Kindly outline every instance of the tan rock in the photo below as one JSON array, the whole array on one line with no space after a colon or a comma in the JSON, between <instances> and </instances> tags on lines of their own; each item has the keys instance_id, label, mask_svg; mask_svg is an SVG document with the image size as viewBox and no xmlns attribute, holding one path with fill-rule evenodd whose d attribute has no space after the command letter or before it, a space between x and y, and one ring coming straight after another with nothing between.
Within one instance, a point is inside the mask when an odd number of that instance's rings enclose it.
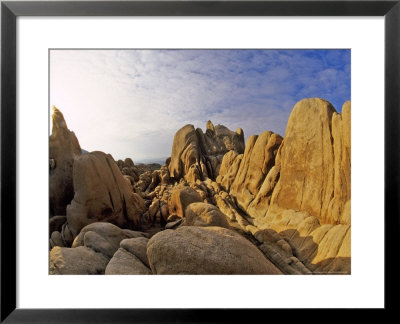
<instances>
[{"instance_id":1,"label":"tan rock","mask_svg":"<svg viewBox=\"0 0 400 324\"><path fill-rule=\"evenodd\" d=\"M296 254L300 259L311 267L313 259L314 259L317 253L319 244L326 234L334 225L329 224L325 224L312 231L308 237L301 243L301 245L296 247Z\"/></svg>"},{"instance_id":2,"label":"tan rock","mask_svg":"<svg viewBox=\"0 0 400 324\"><path fill-rule=\"evenodd\" d=\"M224 190L228 192L236 176L239 169L240 164L244 154L239 154L235 151L232 150L227 153L223 157L219 171L219 174L215 181L220 184L224 189Z\"/></svg>"},{"instance_id":3,"label":"tan rock","mask_svg":"<svg viewBox=\"0 0 400 324\"><path fill-rule=\"evenodd\" d=\"M189 187L183 186L185 187L178 187L174 189L168 202L169 214L175 214L179 216L183 218L185 210L187 206L194 202L202 202L200 195L193 189Z\"/></svg>"},{"instance_id":4,"label":"tan rock","mask_svg":"<svg viewBox=\"0 0 400 324\"><path fill-rule=\"evenodd\" d=\"M264 217L268 211L270 204L273 191L278 181L280 173L280 165L276 166L273 166L268 173L264 180L264 181L254 199L248 206L247 213L254 218Z\"/></svg>"},{"instance_id":5,"label":"tan rock","mask_svg":"<svg viewBox=\"0 0 400 324\"><path fill-rule=\"evenodd\" d=\"M73 198L74 194L73 181L73 168L74 158L80 156L82 152L78 141L74 133L68 129L68 128L63 115L60 110L53 106L52 120L53 126L49 141L50 175L49 183L50 207L50 215L66 215L66 208Z\"/></svg>"},{"instance_id":6,"label":"tan rock","mask_svg":"<svg viewBox=\"0 0 400 324\"><path fill-rule=\"evenodd\" d=\"M329 258L334 258L337 256L348 231L350 230L350 225L336 225L331 228L324 236L318 246L318 250L317 254L311 263L315 264ZM346 251L347 247L343 247L343 251Z\"/></svg>"},{"instance_id":7,"label":"tan rock","mask_svg":"<svg viewBox=\"0 0 400 324\"><path fill-rule=\"evenodd\" d=\"M141 232L124 229L124 230L110 223L102 222L96 222L98 223L93 223L84 227L79 234L74 240L72 247L73 248L81 246L85 246L97 252L101 253L107 257L111 258L120 246L120 242L125 239L138 237L146 237L145 233Z\"/></svg>"},{"instance_id":8,"label":"tan rock","mask_svg":"<svg viewBox=\"0 0 400 324\"><path fill-rule=\"evenodd\" d=\"M206 156L214 156L223 155L232 149L240 154L244 152L244 136L242 128L238 128L236 132L231 131L226 127L222 125L218 125L214 126L211 121L208 121L206 127L206 132L202 133L201 129L197 129L199 136L200 143L202 146L203 151Z\"/></svg>"},{"instance_id":9,"label":"tan rock","mask_svg":"<svg viewBox=\"0 0 400 324\"><path fill-rule=\"evenodd\" d=\"M189 168L187 172L184 177L184 178L187 182L194 183L202 178L202 172L200 168L199 169L198 164L192 164Z\"/></svg>"},{"instance_id":10,"label":"tan rock","mask_svg":"<svg viewBox=\"0 0 400 324\"><path fill-rule=\"evenodd\" d=\"M288 209L304 211L318 218L321 223L326 223L329 219L328 213L330 201L334 192L334 156L331 129L332 115L336 112L333 106L327 101L317 98L300 100L294 107L289 118L284 139L280 148L277 159L281 164L280 177L278 183L274 190L271 203L283 209Z\"/></svg>"},{"instance_id":11,"label":"tan rock","mask_svg":"<svg viewBox=\"0 0 400 324\"><path fill-rule=\"evenodd\" d=\"M208 120L205 134L199 127L195 130L193 125L187 125L178 130L174 137L170 164L168 165L170 178L178 180L184 178L189 182L194 182L208 178L215 179L218 175L223 156L228 151L233 150L239 153L243 153L244 147L244 138L243 131L240 129L236 132L231 131L226 127L222 125L215 126Z\"/></svg>"},{"instance_id":12,"label":"tan rock","mask_svg":"<svg viewBox=\"0 0 400 324\"><path fill-rule=\"evenodd\" d=\"M147 244L149 240L148 238L142 237L135 237L137 238L125 239L120 242L120 247L124 249L138 258L142 263L148 267L149 267L149 263L147 257Z\"/></svg>"},{"instance_id":13,"label":"tan rock","mask_svg":"<svg viewBox=\"0 0 400 324\"><path fill-rule=\"evenodd\" d=\"M238 204L243 210L247 210L248 206L255 198L258 193L263 182L268 173L275 164L275 157L278 149L282 141L282 137L267 130L258 136L253 135L248 139L243 157L239 169L230 189L230 194L235 196Z\"/></svg>"},{"instance_id":14,"label":"tan rock","mask_svg":"<svg viewBox=\"0 0 400 324\"><path fill-rule=\"evenodd\" d=\"M83 227L91 223L98 222L111 222L120 227L139 227L141 216L144 211L144 203L141 197L133 192L129 185L122 175L112 158L102 152L92 152L82 155L76 159L74 165L74 179L75 193L74 198L71 203L67 208L67 219L69 229L74 237L78 234Z\"/></svg>"},{"instance_id":15,"label":"tan rock","mask_svg":"<svg viewBox=\"0 0 400 324\"><path fill-rule=\"evenodd\" d=\"M236 221L238 212L234 203L231 197L222 193L221 193L214 196L216 203L216 204L221 211L226 216L232 221Z\"/></svg>"},{"instance_id":16,"label":"tan rock","mask_svg":"<svg viewBox=\"0 0 400 324\"><path fill-rule=\"evenodd\" d=\"M167 221L168 217L169 217L168 204L162 203L160 208L161 216L163 220Z\"/></svg>"},{"instance_id":17,"label":"tan rock","mask_svg":"<svg viewBox=\"0 0 400 324\"><path fill-rule=\"evenodd\" d=\"M160 208L160 203L159 199L154 199L149 207L149 216L152 223L155 219L155 217Z\"/></svg>"},{"instance_id":18,"label":"tan rock","mask_svg":"<svg viewBox=\"0 0 400 324\"><path fill-rule=\"evenodd\" d=\"M118 246L116 246L105 238L95 232L89 231L84 234L84 246L91 249L96 252L101 253L108 258L111 258L115 252L118 248Z\"/></svg>"},{"instance_id":19,"label":"tan rock","mask_svg":"<svg viewBox=\"0 0 400 324\"><path fill-rule=\"evenodd\" d=\"M340 218L345 208L345 204L351 199L351 104L349 100L342 106L342 114L334 113L332 117L332 131L334 155L334 195L329 207L329 213L327 217L327 222L332 223L350 224L350 218Z\"/></svg>"},{"instance_id":20,"label":"tan rock","mask_svg":"<svg viewBox=\"0 0 400 324\"><path fill-rule=\"evenodd\" d=\"M105 275L137 275L152 274L149 268L147 267L134 255L122 248L117 250L117 251L111 259L107 266L105 270Z\"/></svg>"},{"instance_id":21,"label":"tan rock","mask_svg":"<svg viewBox=\"0 0 400 324\"><path fill-rule=\"evenodd\" d=\"M104 256L103 254L94 252L94 251L84 246L73 248L60 247L56 246L50 252L50 263L49 272L51 275L58 274L74 274L78 275L97 274L104 274L109 259Z\"/></svg>"},{"instance_id":22,"label":"tan rock","mask_svg":"<svg viewBox=\"0 0 400 324\"><path fill-rule=\"evenodd\" d=\"M207 203L197 202L198 203L193 203L187 206L185 213L186 220L184 225L191 226L217 226L226 228L230 228L229 224L225 215L215 206Z\"/></svg>"},{"instance_id":23,"label":"tan rock","mask_svg":"<svg viewBox=\"0 0 400 324\"><path fill-rule=\"evenodd\" d=\"M190 167L194 165L200 168L200 146L196 132L193 125L187 125L178 130L174 137L170 163L169 166L170 177L172 178L179 179L184 177L184 175L188 173Z\"/></svg>"},{"instance_id":24,"label":"tan rock","mask_svg":"<svg viewBox=\"0 0 400 324\"><path fill-rule=\"evenodd\" d=\"M165 230L154 235L147 244L147 254L151 268L153 273L160 274L280 274L281 272L268 260L264 256L254 245L240 235L228 229L217 227L206 227L184 226L174 230Z\"/></svg>"}]
</instances>

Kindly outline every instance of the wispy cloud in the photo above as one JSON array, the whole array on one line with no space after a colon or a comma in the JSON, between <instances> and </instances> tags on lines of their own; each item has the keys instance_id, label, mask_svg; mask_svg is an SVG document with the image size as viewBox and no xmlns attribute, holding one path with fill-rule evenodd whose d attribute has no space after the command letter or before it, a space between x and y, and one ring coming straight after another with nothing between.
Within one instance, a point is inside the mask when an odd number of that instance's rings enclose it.
<instances>
[{"instance_id":1,"label":"wispy cloud","mask_svg":"<svg viewBox=\"0 0 400 324\"><path fill-rule=\"evenodd\" d=\"M343 102L350 99L350 50L135 50L52 50L50 58L50 104L58 106L64 114L68 125L76 134L83 148L90 150L101 150L112 154L116 159L131 156L134 160L170 156L173 134L188 122L204 129L207 119L212 120L214 124L223 124L233 130L242 126L246 137L268 130L284 135L288 116L295 103L305 97L322 97L328 100L340 111Z\"/></svg>"}]
</instances>

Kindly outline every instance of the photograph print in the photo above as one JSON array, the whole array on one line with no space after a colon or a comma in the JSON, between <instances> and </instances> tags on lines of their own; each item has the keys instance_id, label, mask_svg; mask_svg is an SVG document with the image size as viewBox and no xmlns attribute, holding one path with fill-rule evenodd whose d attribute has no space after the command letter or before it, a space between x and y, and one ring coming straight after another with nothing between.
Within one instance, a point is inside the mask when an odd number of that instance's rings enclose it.
<instances>
[{"instance_id":1,"label":"photograph print","mask_svg":"<svg viewBox=\"0 0 400 324\"><path fill-rule=\"evenodd\" d=\"M158 274L241 275L308 275L351 274L351 49L53 49L49 49L49 275L154 275Z\"/></svg>"}]
</instances>

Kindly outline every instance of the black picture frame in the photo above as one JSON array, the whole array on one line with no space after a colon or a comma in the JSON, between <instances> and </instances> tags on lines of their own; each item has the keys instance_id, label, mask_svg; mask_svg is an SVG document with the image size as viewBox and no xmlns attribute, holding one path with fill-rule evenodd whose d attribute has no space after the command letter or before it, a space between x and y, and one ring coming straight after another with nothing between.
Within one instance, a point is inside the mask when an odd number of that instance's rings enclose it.
<instances>
[{"instance_id":1,"label":"black picture frame","mask_svg":"<svg viewBox=\"0 0 400 324\"><path fill-rule=\"evenodd\" d=\"M161 322L165 323L234 322L244 315L254 319L266 316L264 309L101 309L16 309L16 160L16 20L18 16L384 16L385 22L385 171L384 177L385 187L385 310L395 309L397 304L394 292L399 282L394 265L389 264L398 256L397 244L392 242L393 238L399 237L400 220L399 215L400 200L399 189L399 163L400 147L399 143L400 115L400 1L271 1L1 1L1 225L1 322L10 323L130 323Z\"/></svg>"}]
</instances>

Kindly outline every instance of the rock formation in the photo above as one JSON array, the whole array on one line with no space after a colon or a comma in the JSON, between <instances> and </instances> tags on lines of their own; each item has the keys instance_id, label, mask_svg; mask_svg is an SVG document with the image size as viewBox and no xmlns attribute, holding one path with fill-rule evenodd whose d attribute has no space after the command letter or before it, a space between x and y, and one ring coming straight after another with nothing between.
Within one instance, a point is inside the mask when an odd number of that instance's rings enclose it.
<instances>
[{"instance_id":1,"label":"rock formation","mask_svg":"<svg viewBox=\"0 0 400 324\"><path fill-rule=\"evenodd\" d=\"M230 228L228 221L226 217L219 209L219 208L211 204L205 203L196 202L187 206L185 212L185 221L184 225L191 226L217 226L226 228Z\"/></svg>"},{"instance_id":2,"label":"rock formation","mask_svg":"<svg viewBox=\"0 0 400 324\"><path fill-rule=\"evenodd\" d=\"M50 273L113 274L350 274L351 267L351 104L347 101L339 114L328 101L317 98L303 99L295 105L289 118L284 138L270 131L250 136L244 146L244 135L241 129L234 132L221 125L214 126L209 120L205 133L191 125L186 125L175 133L171 156L159 169L139 167L130 159L114 161L111 155L100 152L94 152L74 157L73 168L74 195L67 208L66 216L58 216L50 221Z\"/></svg>"},{"instance_id":3,"label":"rock formation","mask_svg":"<svg viewBox=\"0 0 400 324\"><path fill-rule=\"evenodd\" d=\"M125 229L121 229L113 224L105 222L97 222L84 227L74 241L71 247L64 247L56 246L51 249L50 254L50 274L103 274L107 272L108 265L120 248L120 242L135 239L148 241L147 235L142 232ZM115 269L117 263L115 259L113 269Z\"/></svg>"},{"instance_id":4,"label":"rock formation","mask_svg":"<svg viewBox=\"0 0 400 324\"><path fill-rule=\"evenodd\" d=\"M280 165L280 177L272 197L272 205L285 209L300 210L315 216L323 222L329 220L329 205L333 196L334 178L334 157L332 131L332 116L335 111L334 107L326 101L318 99L305 99L296 104L289 118L284 140L281 147L277 159Z\"/></svg>"},{"instance_id":5,"label":"rock formation","mask_svg":"<svg viewBox=\"0 0 400 324\"><path fill-rule=\"evenodd\" d=\"M187 125L182 128L175 134L172 148L171 159L169 166L170 177L176 179L184 178L190 182L194 182L198 179L203 180L207 177L214 179L217 177L222 159L224 154L231 150L233 150L239 153L243 153L244 149L244 137L243 130L239 128L235 133L222 125L215 126L208 120L205 134L199 127L196 131L193 125Z\"/></svg>"},{"instance_id":6,"label":"rock formation","mask_svg":"<svg viewBox=\"0 0 400 324\"><path fill-rule=\"evenodd\" d=\"M107 265L109 260L100 253L97 253L90 249L84 246L73 248L55 246L50 253L50 258L49 273L54 275L57 274L75 274L79 275L88 274L104 274Z\"/></svg>"},{"instance_id":7,"label":"rock formation","mask_svg":"<svg viewBox=\"0 0 400 324\"><path fill-rule=\"evenodd\" d=\"M258 136L250 136L247 142L245 151L236 176L230 188L230 194L235 197L239 207L246 211L250 203L254 200L260 189L267 175L275 164L275 157L282 140L281 136L268 131L263 133Z\"/></svg>"},{"instance_id":8,"label":"rock formation","mask_svg":"<svg viewBox=\"0 0 400 324\"><path fill-rule=\"evenodd\" d=\"M186 208L188 205L194 202L201 202L203 201L200 195L193 189L189 187L185 187L181 188L177 187L172 192L171 196L168 201L169 211L170 214L175 214L180 217L184 217Z\"/></svg>"},{"instance_id":9,"label":"rock formation","mask_svg":"<svg viewBox=\"0 0 400 324\"><path fill-rule=\"evenodd\" d=\"M219 227L208 227L184 226L175 230L165 230L153 236L150 240L147 246L147 254L153 273L158 274L280 274L281 272L269 261L264 256L256 247L240 235L230 230Z\"/></svg>"},{"instance_id":10,"label":"rock formation","mask_svg":"<svg viewBox=\"0 0 400 324\"><path fill-rule=\"evenodd\" d=\"M68 129L66 122L63 115L60 110L53 106L52 121L52 133L49 139L50 177L50 216L62 215L66 215L66 207L71 201L74 195L72 174L74 158L75 158L81 155L81 149L78 141L74 133Z\"/></svg>"},{"instance_id":11,"label":"rock formation","mask_svg":"<svg viewBox=\"0 0 400 324\"><path fill-rule=\"evenodd\" d=\"M92 152L83 155L75 159L73 175L75 195L71 203L67 208L67 224L63 231L65 241L70 242L74 237L78 235L81 229L88 224L96 222L110 222L120 227L137 228L140 224L142 215L145 210L144 201L138 194L134 193L129 185L120 172L117 166L111 156L101 152Z\"/></svg>"}]
</instances>

